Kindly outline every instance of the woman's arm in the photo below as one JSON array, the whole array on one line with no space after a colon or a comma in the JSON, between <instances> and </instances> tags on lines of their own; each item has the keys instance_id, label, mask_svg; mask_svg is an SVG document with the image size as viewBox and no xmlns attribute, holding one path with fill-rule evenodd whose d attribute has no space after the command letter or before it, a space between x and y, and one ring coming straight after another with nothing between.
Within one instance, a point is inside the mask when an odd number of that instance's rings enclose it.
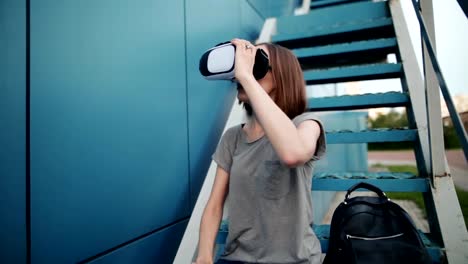
<instances>
[{"instance_id":1,"label":"woman's arm","mask_svg":"<svg viewBox=\"0 0 468 264\"><path fill-rule=\"evenodd\" d=\"M217 169L214 184L208 201L204 210L201 222L198 249L198 256L196 262L198 264L213 263L213 252L216 238L223 212L224 203L228 192L229 174L222 168L218 166Z\"/></svg>"},{"instance_id":2,"label":"woman's arm","mask_svg":"<svg viewBox=\"0 0 468 264\"><path fill-rule=\"evenodd\" d=\"M248 97L257 119L263 127L264 131L282 162L288 166L293 167L303 164L309 160L314 153L316 148L316 142L320 135L320 127L318 123L312 120L303 121L297 128L289 118L275 103L255 79L252 73L255 60L256 48L245 49L245 41L236 39L231 42L236 45L236 78L242 85Z\"/></svg>"}]
</instances>

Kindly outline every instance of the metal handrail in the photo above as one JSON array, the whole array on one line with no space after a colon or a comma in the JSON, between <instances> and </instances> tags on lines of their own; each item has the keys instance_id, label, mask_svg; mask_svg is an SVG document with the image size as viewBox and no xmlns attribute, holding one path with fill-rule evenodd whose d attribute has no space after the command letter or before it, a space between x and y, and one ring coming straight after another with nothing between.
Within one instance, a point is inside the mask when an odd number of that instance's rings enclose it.
<instances>
[{"instance_id":1,"label":"metal handrail","mask_svg":"<svg viewBox=\"0 0 468 264\"><path fill-rule=\"evenodd\" d=\"M421 28L421 33L423 40L426 45L427 49L431 62L433 68L436 74L437 79L446 104L455 129L461 143L465 158L468 162L468 145L467 134L457 112L449 92L447 85L443 76L441 70L440 66L437 60L433 46L430 40L424 20L420 12L420 8L418 0L412 0L413 6L418 20Z\"/></svg>"}]
</instances>

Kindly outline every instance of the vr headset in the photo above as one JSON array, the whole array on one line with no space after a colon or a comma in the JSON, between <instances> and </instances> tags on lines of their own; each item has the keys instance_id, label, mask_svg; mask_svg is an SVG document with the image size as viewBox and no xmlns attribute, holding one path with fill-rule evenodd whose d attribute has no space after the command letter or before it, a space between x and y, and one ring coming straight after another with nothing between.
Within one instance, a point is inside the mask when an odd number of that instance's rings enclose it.
<instances>
[{"instance_id":1,"label":"vr headset","mask_svg":"<svg viewBox=\"0 0 468 264\"><path fill-rule=\"evenodd\" d=\"M200 60L199 67L200 72L207 80L232 80L236 77L234 76L235 60L235 55L236 47L228 41L217 45L214 47L206 51L202 56ZM261 49L257 49L253 71L254 78L258 80L263 78L269 70L269 61L268 56L265 51Z\"/></svg>"}]
</instances>

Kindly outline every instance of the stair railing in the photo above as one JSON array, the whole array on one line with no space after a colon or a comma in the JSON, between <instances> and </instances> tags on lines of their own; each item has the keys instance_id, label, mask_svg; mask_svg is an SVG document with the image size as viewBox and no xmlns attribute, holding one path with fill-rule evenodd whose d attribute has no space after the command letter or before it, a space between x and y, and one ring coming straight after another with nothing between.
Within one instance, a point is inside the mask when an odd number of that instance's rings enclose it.
<instances>
[{"instance_id":1,"label":"stair railing","mask_svg":"<svg viewBox=\"0 0 468 264\"><path fill-rule=\"evenodd\" d=\"M453 102L449 92L448 87L442 74L441 68L437 60L434 48L429 37L426 25L420 11L419 0L412 0L413 6L418 20L420 25L421 32L422 38L426 46L431 62L433 68L436 74L437 80L449 112L450 117L462 146L463 151L465 156L465 160L468 160L468 145L467 134L461 121Z\"/></svg>"}]
</instances>

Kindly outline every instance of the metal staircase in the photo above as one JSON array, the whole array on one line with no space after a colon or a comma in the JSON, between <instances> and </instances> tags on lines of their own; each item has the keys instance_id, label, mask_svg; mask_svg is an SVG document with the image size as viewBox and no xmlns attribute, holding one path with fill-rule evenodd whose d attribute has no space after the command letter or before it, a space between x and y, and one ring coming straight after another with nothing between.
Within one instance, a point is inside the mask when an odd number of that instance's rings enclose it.
<instances>
[{"instance_id":1,"label":"metal staircase","mask_svg":"<svg viewBox=\"0 0 468 264\"><path fill-rule=\"evenodd\" d=\"M311 98L308 103L310 111L328 111L366 109L381 107L405 107L408 115L409 128L393 128L356 131L327 131L327 144L341 144L408 141L413 143L419 174L403 173L348 172L332 171L317 173L313 176L312 190L317 191L344 191L357 182L365 181L375 185L387 192L419 192L423 194L430 227L430 233L421 235L435 263L468 263L468 236L443 149L443 141L437 141L441 130L430 130L439 123L431 121L441 117L428 110L427 105L439 106L438 91L427 90L412 47L400 0L379 1L361 0L319 0L311 2L309 14L298 16L277 17L276 34L272 36L272 41L293 50L302 64L306 84L320 84L392 78L400 78L402 85L402 92L391 92L316 98ZM328 225L318 225L312 227L320 240L323 252L327 253L329 229ZM225 240L228 228L227 223L222 223L216 242L221 246ZM387 63L387 54L396 53L397 63Z\"/></svg>"}]
</instances>

